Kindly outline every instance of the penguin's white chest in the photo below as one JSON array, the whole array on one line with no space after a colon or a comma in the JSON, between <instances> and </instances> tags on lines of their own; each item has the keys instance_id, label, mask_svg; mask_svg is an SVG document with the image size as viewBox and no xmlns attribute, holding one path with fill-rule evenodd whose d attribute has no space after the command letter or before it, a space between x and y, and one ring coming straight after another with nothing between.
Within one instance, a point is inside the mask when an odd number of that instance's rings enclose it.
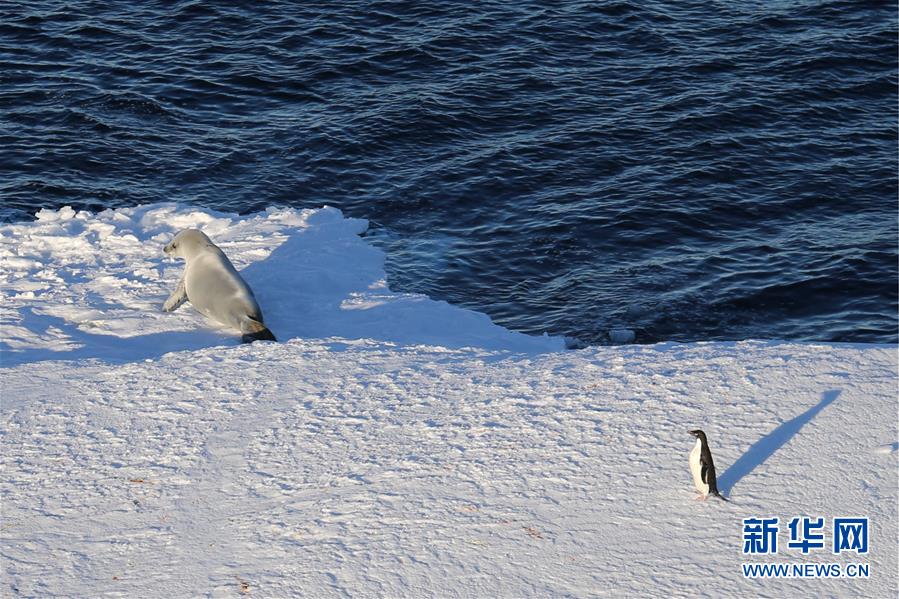
<instances>
[{"instance_id":1,"label":"penguin's white chest","mask_svg":"<svg viewBox=\"0 0 899 599\"><path fill-rule=\"evenodd\" d=\"M708 495L709 487L702 479L702 469L700 457L702 445L701 440L697 439L693 448L689 455L689 464L696 489L704 496Z\"/></svg>"}]
</instances>

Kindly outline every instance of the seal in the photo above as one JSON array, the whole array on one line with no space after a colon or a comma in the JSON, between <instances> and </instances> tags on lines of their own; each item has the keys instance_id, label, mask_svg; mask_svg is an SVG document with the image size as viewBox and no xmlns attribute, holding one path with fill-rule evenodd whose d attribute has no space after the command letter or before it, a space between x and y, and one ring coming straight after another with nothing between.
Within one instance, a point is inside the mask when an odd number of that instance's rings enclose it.
<instances>
[{"instance_id":1,"label":"seal","mask_svg":"<svg viewBox=\"0 0 899 599\"><path fill-rule=\"evenodd\" d=\"M163 311L172 312L187 301L202 314L217 322L242 331L242 341L247 344L257 340L277 340L265 325L261 310L251 289L241 277L225 254L202 231L190 229L179 232L163 249L167 255L183 258L186 263L184 272L176 288L163 305Z\"/></svg>"}]
</instances>

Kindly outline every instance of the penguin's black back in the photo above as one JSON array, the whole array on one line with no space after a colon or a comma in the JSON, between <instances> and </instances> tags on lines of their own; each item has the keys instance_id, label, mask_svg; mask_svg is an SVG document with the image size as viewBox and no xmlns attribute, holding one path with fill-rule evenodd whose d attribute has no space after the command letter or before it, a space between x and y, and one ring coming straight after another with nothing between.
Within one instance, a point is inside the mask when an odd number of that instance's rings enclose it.
<instances>
[{"instance_id":1,"label":"penguin's black back","mask_svg":"<svg viewBox=\"0 0 899 599\"><path fill-rule=\"evenodd\" d=\"M702 479L708 485L710 494L718 495L716 472L711 452L706 439L703 435L701 448L700 461L702 468Z\"/></svg>"},{"instance_id":2,"label":"penguin's black back","mask_svg":"<svg viewBox=\"0 0 899 599\"><path fill-rule=\"evenodd\" d=\"M697 435L701 442L700 460L701 468L701 479L708 485L709 493L725 501L728 501L719 491L717 487L717 478L714 463L706 435L703 431L699 430Z\"/></svg>"},{"instance_id":3,"label":"penguin's black back","mask_svg":"<svg viewBox=\"0 0 899 599\"><path fill-rule=\"evenodd\" d=\"M720 493L717 487L717 478L713 459L711 453L706 434L701 429L695 429L688 432L700 441L700 478L708 487L708 493L721 499L727 501Z\"/></svg>"}]
</instances>

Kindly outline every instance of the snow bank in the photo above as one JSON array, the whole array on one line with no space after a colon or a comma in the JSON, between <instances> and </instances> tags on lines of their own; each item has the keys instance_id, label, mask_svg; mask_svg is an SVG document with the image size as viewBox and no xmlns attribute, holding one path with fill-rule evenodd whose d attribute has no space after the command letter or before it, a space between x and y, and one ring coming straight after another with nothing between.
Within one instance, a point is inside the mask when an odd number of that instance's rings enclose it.
<instances>
[{"instance_id":1,"label":"snow bank","mask_svg":"<svg viewBox=\"0 0 899 599\"><path fill-rule=\"evenodd\" d=\"M160 310L183 270L183 262L165 258L161 248L182 228L201 228L226 252L255 292L269 326L280 339L340 336L350 339L376 339L403 344L435 344L456 348L470 346L526 352L562 350L565 342L560 338L533 337L509 331L492 323L486 315L413 294L394 293L387 288L383 253L358 237L367 229L367 221L345 218L334 208L315 210L271 209L259 215L242 217L167 204L107 211L98 215L66 209L39 212L37 222L0 225L0 272L3 337L0 347L5 365L47 360L98 358L118 362L158 357L170 351L240 343L238 334L213 324L186 305L171 315Z\"/></svg>"},{"instance_id":2,"label":"snow bank","mask_svg":"<svg viewBox=\"0 0 899 599\"><path fill-rule=\"evenodd\" d=\"M614 347L562 352L560 339L519 336L495 326L485 317L418 296L391 293L384 282L383 256L358 237L366 224L331 211L274 210L244 218L165 204L93 215L63 211L41 214L38 222L0 227L3 325L0 590L11 596L258 597L781 596L895 597L897 590L897 353L895 347L750 342ZM186 307L171 315L158 312L182 265L163 261L160 248L176 229L201 225L225 250L254 287L273 330L287 342L238 345L235 333L218 330ZM869 556L787 550L787 522L794 516L868 516L871 524ZM740 563L869 563L868 579L744 579ZM720 485L732 501L696 502L686 461L696 426L707 431L718 466ZM781 552L769 558L742 556L742 518L779 516Z\"/></svg>"}]
</instances>

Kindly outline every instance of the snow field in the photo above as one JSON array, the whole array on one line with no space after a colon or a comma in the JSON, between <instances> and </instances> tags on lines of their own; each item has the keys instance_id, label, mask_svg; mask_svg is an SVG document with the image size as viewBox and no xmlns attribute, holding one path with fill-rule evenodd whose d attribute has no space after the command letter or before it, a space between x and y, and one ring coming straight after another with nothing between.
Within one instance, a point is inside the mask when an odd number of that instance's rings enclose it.
<instances>
[{"instance_id":1,"label":"snow field","mask_svg":"<svg viewBox=\"0 0 899 599\"><path fill-rule=\"evenodd\" d=\"M241 218L168 204L101 213L45 212L37 222L0 226L2 305L0 464L0 586L3 595L33 597L358 597L455 597L782 596L895 597L897 589L897 350L892 346L744 342L592 348L565 352L559 338L533 338L503 330L478 314L414 295L391 293L385 281L382 255L358 237L366 225L333 211L276 210ZM236 333L217 328L185 306L171 315L158 310L180 273L181 264L165 261L160 248L179 228L200 226L222 247L255 290L272 330L286 342L239 345ZM872 552L866 556L786 550L786 522L802 516L869 516ZM871 578L746 580L741 563L870 563ZM695 500L687 460L697 426L707 431L727 502ZM743 517L781 517L780 554L766 558L741 555Z\"/></svg>"}]
</instances>

